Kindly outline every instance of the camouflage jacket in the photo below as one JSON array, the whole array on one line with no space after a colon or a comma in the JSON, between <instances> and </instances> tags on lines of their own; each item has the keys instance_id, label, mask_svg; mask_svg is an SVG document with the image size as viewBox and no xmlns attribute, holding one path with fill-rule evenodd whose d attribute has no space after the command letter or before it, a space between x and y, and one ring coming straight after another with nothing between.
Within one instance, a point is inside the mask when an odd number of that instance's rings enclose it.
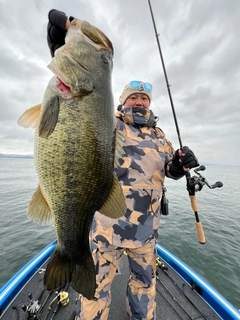
<instances>
[{"instance_id":1,"label":"camouflage jacket","mask_svg":"<svg viewBox=\"0 0 240 320\"><path fill-rule=\"evenodd\" d=\"M173 156L174 150L171 144L166 138L162 130L156 127L156 118L152 111L139 108L126 108L121 111L116 113L117 128L123 131L126 138L125 152L116 169L116 173L121 184L126 201L127 207L125 215L119 219L110 219L96 211L92 226L92 236L95 241L107 242L117 247L123 247L134 248L142 246L158 235L158 229L160 217L160 202L165 176L175 179L170 174L166 168Z\"/></svg>"}]
</instances>

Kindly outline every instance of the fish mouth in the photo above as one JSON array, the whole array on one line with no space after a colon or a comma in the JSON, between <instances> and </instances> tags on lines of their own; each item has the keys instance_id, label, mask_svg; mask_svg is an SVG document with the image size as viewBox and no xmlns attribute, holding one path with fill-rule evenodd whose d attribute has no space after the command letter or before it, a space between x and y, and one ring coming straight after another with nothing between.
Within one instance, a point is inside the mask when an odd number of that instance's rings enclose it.
<instances>
[{"instance_id":1,"label":"fish mouth","mask_svg":"<svg viewBox=\"0 0 240 320\"><path fill-rule=\"evenodd\" d=\"M68 86L57 76L57 83L56 85L59 90L64 93L70 93L72 92L70 87Z\"/></svg>"},{"instance_id":2,"label":"fish mouth","mask_svg":"<svg viewBox=\"0 0 240 320\"><path fill-rule=\"evenodd\" d=\"M73 38L77 34L82 41L88 43L97 51L99 51L103 49L109 51L113 57L113 47L111 42L103 32L86 21L75 19L71 22L71 26L68 30L65 40L65 45L55 51L55 55L48 67L56 76L56 87L61 96L63 96L68 99L74 96L90 94L94 89L94 84L91 77L91 72L89 71L87 63L79 59L71 48ZM81 74L83 72L89 81L83 81ZM82 71L76 71L80 68Z\"/></svg>"},{"instance_id":3,"label":"fish mouth","mask_svg":"<svg viewBox=\"0 0 240 320\"><path fill-rule=\"evenodd\" d=\"M84 96L88 95L92 93L94 89L93 87L89 88L89 90L87 90L83 88L78 88L78 90L77 91L73 91L70 86L69 86L65 83L57 76L56 77L56 87L61 93L62 98L69 99L75 96Z\"/></svg>"},{"instance_id":4,"label":"fish mouth","mask_svg":"<svg viewBox=\"0 0 240 320\"><path fill-rule=\"evenodd\" d=\"M57 80L56 85L56 86L59 90L65 94L69 94L71 93L74 95L78 94L80 89L76 84L75 82L71 83L71 81L66 74L63 73L61 69L61 63L60 66L58 60L54 57L48 67L55 75ZM65 51L62 51L62 57L63 57L69 61L67 62L71 62L71 66L76 66L81 69L85 72L89 71L87 67L86 67L72 56L69 52Z\"/></svg>"},{"instance_id":5,"label":"fish mouth","mask_svg":"<svg viewBox=\"0 0 240 320\"><path fill-rule=\"evenodd\" d=\"M56 78L56 87L61 95L63 94L63 95L66 99L70 99L71 97L81 95L84 93L88 92L91 93L93 89L91 85L88 89L89 90L84 90L81 86L81 81L80 83L75 79L77 81L72 81L61 71L61 67L58 64L58 60L54 58L53 59L50 65L48 65L48 68L55 74ZM68 61L71 61L72 65L72 66L76 65L86 72L88 72L88 69L73 57L68 51L68 53L64 52L66 53L64 54Z\"/></svg>"}]
</instances>

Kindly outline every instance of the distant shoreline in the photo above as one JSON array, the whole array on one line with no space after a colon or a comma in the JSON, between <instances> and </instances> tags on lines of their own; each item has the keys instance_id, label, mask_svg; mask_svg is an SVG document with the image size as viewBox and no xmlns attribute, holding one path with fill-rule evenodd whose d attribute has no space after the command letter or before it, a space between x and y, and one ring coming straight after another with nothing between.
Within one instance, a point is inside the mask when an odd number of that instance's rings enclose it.
<instances>
[{"instance_id":1,"label":"distant shoreline","mask_svg":"<svg viewBox=\"0 0 240 320\"><path fill-rule=\"evenodd\" d=\"M32 154L26 155L10 154L6 154L0 153L0 159L3 158L15 158L30 159L34 159L34 155ZM239 165L234 165L228 164L230 165L224 164L214 164L208 163L204 163L201 165L210 166L225 166L236 167L240 167Z\"/></svg>"},{"instance_id":2,"label":"distant shoreline","mask_svg":"<svg viewBox=\"0 0 240 320\"><path fill-rule=\"evenodd\" d=\"M4 154L0 153L0 158L18 158L33 159L34 157L34 156L30 154L31 155L25 155L9 154Z\"/></svg>"}]
</instances>

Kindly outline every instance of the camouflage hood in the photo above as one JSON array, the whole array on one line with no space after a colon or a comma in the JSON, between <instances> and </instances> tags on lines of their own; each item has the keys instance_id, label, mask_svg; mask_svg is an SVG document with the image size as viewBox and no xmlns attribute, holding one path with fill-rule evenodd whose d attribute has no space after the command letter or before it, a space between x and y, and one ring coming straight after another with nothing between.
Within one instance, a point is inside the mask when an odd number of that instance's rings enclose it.
<instances>
[{"instance_id":1,"label":"camouflage hood","mask_svg":"<svg viewBox=\"0 0 240 320\"><path fill-rule=\"evenodd\" d=\"M144 126L151 127L155 128L157 121L157 119L151 110L147 110L143 108L133 107L135 108L124 108L120 111L116 113L116 117L119 118L125 123L129 125L136 125L142 127Z\"/></svg>"}]
</instances>

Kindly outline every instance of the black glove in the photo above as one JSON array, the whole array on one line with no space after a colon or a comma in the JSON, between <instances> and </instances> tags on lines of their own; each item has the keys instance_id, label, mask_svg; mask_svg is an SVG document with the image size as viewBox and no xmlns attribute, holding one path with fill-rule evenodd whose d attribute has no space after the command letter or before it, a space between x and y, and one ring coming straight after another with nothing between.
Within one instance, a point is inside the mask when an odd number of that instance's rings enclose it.
<instances>
[{"instance_id":1,"label":"black glove","mask_svg":"<svg viewBox=\"0 0 240 320\"><path fill-rule=\"evenodd\" d=\"M172 162L174 165L175 166L181 168L183 171L183 167L187 169L187 168L190 169L199 166L198 160L192 150L190 149L186 146L184 146L181 150L185 155L179 157L179 150L176 151L173 157Z\"/></svg>"},{"instance_id":2,"label":"black glove","mask_svg":"<svg viewBox=\"0 0 240 320\"><path fill-rule=\"evenodd\" d=\"M64 12L56 10L57 9L53 9L49 11L48 18L49 20L47 28L47 40L50 51L52 57L54 56L54 52L63 45L65 44L65 38L67 30L65 29L66 25L66 22L68 18ZM69 16L69 20L71 21L75 18Z\"/></svg>"},{"instance_id":3,"label":"black glove","mask_svg":"<svg viewBox=\"0 0 240 320\"><path fill-rule=\"evenodd\" d=\"M185 146L180 150L186 155L182 156L179 156L179 149L177 150L176 151L173 156L172 162L170 165L169 170L172 175L179 178L185 175L186 171L183 170L186 169L190 169L199 166L198 160L192 150L191 150L186 146Z\"/></svg>"}]
</instances>

